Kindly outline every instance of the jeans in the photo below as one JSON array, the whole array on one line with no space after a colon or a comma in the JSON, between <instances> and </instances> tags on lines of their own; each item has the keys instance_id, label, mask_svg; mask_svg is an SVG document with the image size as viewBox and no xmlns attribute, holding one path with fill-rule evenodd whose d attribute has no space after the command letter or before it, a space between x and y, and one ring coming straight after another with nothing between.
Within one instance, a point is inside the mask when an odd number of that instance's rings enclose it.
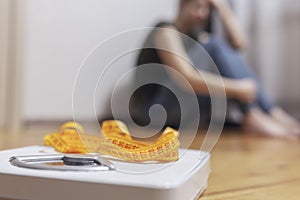
<instances>
[{"instance_id":1,"label":"jeans","mask_svg":"<svg viewBox=\"0 0 300 200\"><path fill-rule=\"evenodd\" d=\"M265 112L269 113L274 106L274 105L267 96L261 84L258 80L256 76L246 63L240 56L238 52L233 49L230 45L223 41L215 37L211 37L207 43L202 44L203 48L207 51L215 63L221 75L221 76L234 79L238 79L249 78L255 80L257 84L258 88L257 93L257 97L256 101L252 104L245 104L233 99L231 101L236 101L239 105L243 113L247 113L250 109L254 107L258 107Z\"/></svg>"}]
</instances>

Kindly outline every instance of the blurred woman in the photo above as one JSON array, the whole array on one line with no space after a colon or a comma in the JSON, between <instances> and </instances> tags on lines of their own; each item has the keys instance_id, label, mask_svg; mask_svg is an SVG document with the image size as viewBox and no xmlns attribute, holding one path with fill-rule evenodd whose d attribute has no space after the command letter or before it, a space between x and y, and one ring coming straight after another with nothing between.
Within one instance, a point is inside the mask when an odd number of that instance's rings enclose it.
<instances>
[{"instance_id":1,"label":"blurred woman","mask_svg":"<svg viewBox=\"0 0 300 200\"><path fill-rule=\"evenodd\" d=\"M204 110L210 106L208 86L216 91L224 89L228 100L236 102L244 115L242 127L266 135L282 137L296 137L300 135L300 126L297 120L292 117L280 108L272 103L267 97L261 85L255 75L240 56L239 52L247 47L247 40L228 4L224 1L220 0L181 0L177 17L173 22L161 22L156 27L174 31L158 31L151 33L146 42L156 44L172 51L181 53L181 57L174 54L160 49L148 48L143 49L138 57L137 66L145 64L154 63L163 64L173 68L182 75L189 83L198 96L200 109ZM160 104L165 107L168 114L166 125L178 127L180 120L180 110L173 94L165 88L158 85L147 85L136 91L131 104L134 120L141 124L147 124L149 121L147 113L152 104ZM172 34L175 31L182 33L198 41L207 52L215 63L224 82L220 83L216 74L210 72L200 67L202 61L197 58L197 49L187 49L185 42L178 34ZM212 10L216 11L224 26L227 38L226 42L210 33L210 22ZM162 72L161 77L181 84L170 72ZM189 57L193 65L182 58L183 57ZM142 74L137 74L137 79L143 79ZM206 116L210 115L209 111L206 109ZM200 70L201 75L196 71ZM197 70L193 66L197 66Z\"/></svg>"}]
</instances>

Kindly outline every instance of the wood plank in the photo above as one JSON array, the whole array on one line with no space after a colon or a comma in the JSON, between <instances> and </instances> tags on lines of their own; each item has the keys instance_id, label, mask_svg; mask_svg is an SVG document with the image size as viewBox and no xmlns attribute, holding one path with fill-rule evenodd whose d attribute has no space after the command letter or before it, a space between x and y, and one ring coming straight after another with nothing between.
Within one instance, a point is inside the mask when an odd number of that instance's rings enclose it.
<instances>
[{"instance_id":1,"label":"wood plank","mask_svg":"<svg viewBox=\"0 0 300 200\"><path fill-rule=\"evenodd\" d=\"M242 199L238 196L245 193L249 195L243 199L254 199L251 195L264 188L277 188L284 187L288 184L300 181L300 175L299 171L300 167L300 149L299 142L277 139L263 138L242 136L237 134L233 135L223 135L212 153L212 173L209 182L209 186L202 199L224 199L228 196L233 199L233 195L237 195L236 199ZM289 194L288 190L282 194L278 194L278 197L266 198L269 199L283 199L282 197ZM300 198L300 191L296 191L298 199ZM262 197L257 199L266 199Z\"/></svg>"},{"instance_id":2,"label":"wood plank","mask_svg":"<svg viewBox=\"0 0 300 200\"><path fill-rule=\"evenodd\" d=\"M223 192L218 194L215 194L205 195L200 199L202 200L206 200L210 199L219 200L229 199L234 200L256 200L260 199L262 200L266 199L279 200L285 199L294 200L298 200L299 198L299 190L300 180L290 180L292 181L282 182L277 184L261 186L257 187L240 190Z\"/></svg>"}]
</instances>

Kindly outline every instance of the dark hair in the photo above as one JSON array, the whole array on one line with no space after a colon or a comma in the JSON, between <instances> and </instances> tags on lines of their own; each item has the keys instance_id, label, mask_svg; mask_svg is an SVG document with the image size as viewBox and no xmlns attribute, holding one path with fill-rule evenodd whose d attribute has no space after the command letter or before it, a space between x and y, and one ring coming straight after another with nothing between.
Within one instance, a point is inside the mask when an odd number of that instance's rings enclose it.
<instances>
[{"instance_id":1,"label":"dark hair","mask_svg":"<svg viewBox=\"0 0 300 200\"><path fill-rule=\"evenodd\" d=\"M193 0L180 0L180 6L182 6L187 3Z\"/></svg>"},{"instance_id":2,"label":"dark hair","mask_svg":"<svg viewBox=\"0 0 300 200\"><path fill-rule=\"evenodd\" d=\"M204 30L207 32L212 33L213 31L213 23L212 25L213 21L212 19L213 17L213 9L211 6L210 11L209 17L206 24L205 25ZM180 0L180 8L185 4L190 2L194 0Z\"/></svg>"}]
</instances>

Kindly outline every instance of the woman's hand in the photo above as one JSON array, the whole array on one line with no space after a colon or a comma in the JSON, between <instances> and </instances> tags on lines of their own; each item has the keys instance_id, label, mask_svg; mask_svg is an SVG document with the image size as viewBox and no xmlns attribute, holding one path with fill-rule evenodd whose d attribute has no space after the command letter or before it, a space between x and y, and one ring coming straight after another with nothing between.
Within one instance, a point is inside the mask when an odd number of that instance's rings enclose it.
<instances>
[{"instance_id":1,"label":"woman's hand","mask_svg":"<svg viewBox=\"0 0 300 200\"><path fill-rule=\"evenodd\" d=\"M216 10L220 17L221 21L222 21L226 31L226 34L228 37L229 42L234 49L241 50L245 49L247 45L247 37L246 35L241 28L238 22L229 5L225 0L208 0L212 7Z\"/></svg>"},{"instance_id":2,"label":"woman's hand","mask_svg":"<svg viewBox=\"0 0 300 200\"><path fill-rule=\"evenodd\" d=\"M228 5L227 4L224 0L208 0L212 7L216 8L218 10L223 7Z\"/></svg>"}]
</instances>

